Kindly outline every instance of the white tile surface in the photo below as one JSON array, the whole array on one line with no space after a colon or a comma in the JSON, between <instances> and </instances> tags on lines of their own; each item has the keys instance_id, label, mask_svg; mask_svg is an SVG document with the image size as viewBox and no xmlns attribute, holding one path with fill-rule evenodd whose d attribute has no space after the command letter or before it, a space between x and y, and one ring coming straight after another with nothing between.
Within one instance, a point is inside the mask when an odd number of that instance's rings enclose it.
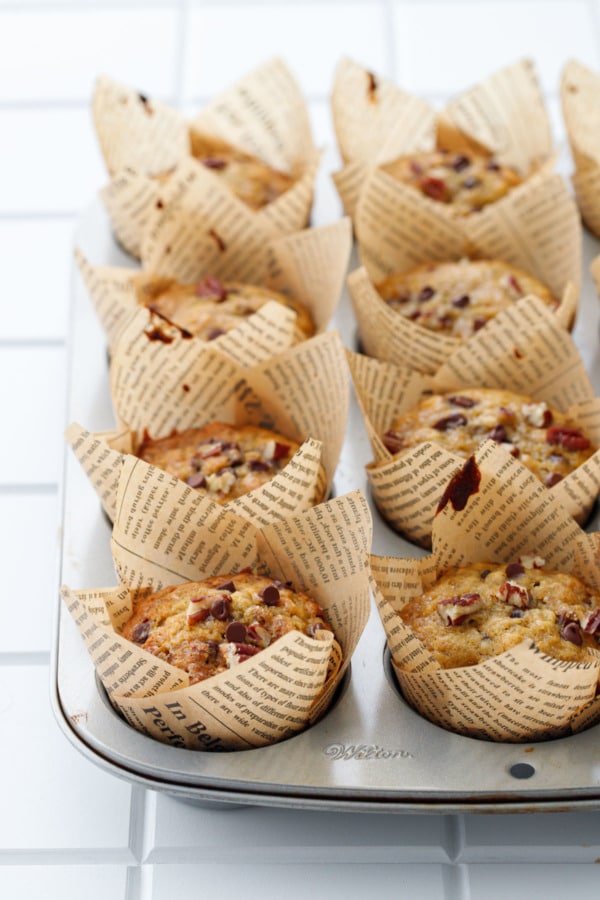
<instances>
[{"instance_id":1,"label":"white tile surface","mask_svg":"<svg viewBox=\"0 0 600 900\"><path fill-rule=\"evenodd\" d=\"M598 865L561 865L533 865L503 866L485 865L468 867L468 877L471 900L505 900L509 897L521 898L543 896L545 900L563 900L574 892L597 896L600 885L600 873Z\"/></svg>"},{"instance_id":2,"label":"white tile surface","mask_svg":"<svg viewBox=\"0 0 600 900\"><path fill-rule=\"evenodd\" d=\"M59 547L59 502L57 493L6 493L0 493L0 546L12 548L3 561L3 590L0 599L0 609L4 625L0 632L0 653L30 653L49 652L51 643L51 627L54 598L52 586L56 579L57 554ZM33 521L35 530L35 542L26 538ZM30 576L35 570L35 584ZM25 607L28 612L26 620L24 614Z\"/></svg>"},{"instance_id":3,"label":"white tile surface","mask_svg":"<svg viewBox=\"0 0 600 900\"><path fill-rule=\"evenodd\" d=\"M11 433L18 436L18 452L13 449L13 441L0 441L0 484L44 484L57 483L60 475L63 448L62 433L64 421L65 395L64 367L66 354L62 347L4 347L0 353L0 384L9 385L3 405L3 412L11 426Z\"/></svg>"},{"instance_id":4,"label":"white tile surface","mask_svg":"<svg viewBox=\"0 0 600 900\"><path fill-rule=\"evenodd\" d=\"M173 9L146 9L141 8L105 9L91 6L85 9L57 9L37 12L34 17L27 9L4 13L0 30L0 101L18 101L63 100L88 102L98 73L105 73L116 79L158 96L172 96L175 88L175 65L178 40L178 11ZM10 52L15 47L25 48L23 53Z\"/></svg>"},{"instance_id":5,"label":"white tile surface","mask_svg":"<svg viewBox=\"0 0 600 900\"><path fill-rule=\"evenodd\" d=\"M328 96L337 62L344 53L384 74L390 70L385 32L386 26L386 12L384 4L379 2L365 3L296 3L211 4L194 8L190 15L187 36L184 90L186 98L210 96L223 89L270 56L279 55L286 60L304 92L319 97ZM236 53L229 51L235 41Z\"/></svg>"},{"instance_id":6,"label":"white tile surface","mask_svg":"<svg viewBox=\"0 0 600 900\"><path fill-rule=\"evenodd\" d=\"M440 863L449 862L453 840L451 817L437 816L379 815L315 812L299 810L283 810L246 807L228 810L207 810L177 801L165 795L156 794L155 831L152 840L153 848L146 862L199 861L231 860L231 846L235 846L235 862L253 863L261 858L262 848L267 847L279 863L338 863L369 862L390 863L403 861Z\"/></svg>"},{"instance_id":7,"label":"white tile surface","mask_svg":"<svg viewBox=\"0 0 600 900\"><path fill-rule=\"evenodd\" d=\"M73 241L73 219L23 219L19 220L0 220L0 265L4 284L10 286L10 293L3 305L1 337L5 339L62 339L66 337Z\"/></svg>"},{"instance_id":8,"label":"white tile surface","mask_svg":"<svg viewBox=\"0 0 600 900\"><path fill-rule=\"evenodd\" d=\"M91 115L87 107L80 109L53 109L41 106L37 108L21 107L0 109L0 132L2 136L2 166L0 170L0 213L78 213L107 180L103 164L92 128Z\"/></svg>"},{"instance_id":9,"label":"white tile surface","mask_svg":"<svg viewBox=\"0 0 600 900\"><path fill-rule=\"evenodd\" d=\"M561 861L577 863L592 863L600 859L600 820L597 814L558 814L543 816L501 816L465 817L464 848L460 856L460 862L487 862L502 861L508 856L516 862L554 862L559 853Z\"/></svg>"},{"instance_id":10,"label":"white tile surface","mask_svg":"<svg viewBox=\"0 0 600 900\"><path fill-rule=\"evenodd\" d=\"M569 57L574 55L582 62L594 66L600 62L593 15L589 4L583 0L525 0L501 0L479 3L468 0L445 2L426 1L418 3L395 2L395 39L398 82L408 90L434 94L443 86L444 93L451 94L465 90L488 74L524 56L534 58L544 89L551 92L558 92L560 70Z\"/></svg>"},{"instance_id":11,"label":"white tile surface","mask_svg":"<svg viewBox=\"0 0 600 900\"><path fill-rule=\"evenodd\" d=\"M189 900L198 896L198 886L202 885L202 894L214 900L228 900L241 894L252 900L265 896L268 887L279 879L286 900L306 900L309 896L331 900L352 900L375 895L382 900L394 900L411 897L420 900L442 900L446 897L443 880L443 868L435 865L390 866L362 865L349 866L325 864L318 866L287 865L280 871L272 864L239 865L231 858L225 870L221 863L154 867L152 900L170 900L174 897Z\"/></svg>"},{"instance_id":12,"label":"white tile surface","mask_svg":"<svg viewBox=\"0 0 600 900\"><path fill-rule=\"evenodd\" d=\"M44 900L64 900L69 897L84 897L88 900L126 900L127 869L123 866L74 866L54 865L24 866L16 865L0 867L0 895L8 900L32 900L32 898L44 898Z\"/></svg>"},{"instance_id":13,"label":"white tile surface","mask_svg":"<svg viewBox=\"0 0 600 900\"><path fill-rule=\"evenodd\" d=\"M0 816L0 847L3 852L28 849L38 851L45 850L104 851L104 858L118 864L133 861L129 843L131 789L128 785L103 772L81 756L60 732L53 718L49 704L49 672L46 666L0 667L0 710L3 738L0 744L0 771L7 774L3 777L2 806L4 814Z\"/></svg>"}]
</instances>

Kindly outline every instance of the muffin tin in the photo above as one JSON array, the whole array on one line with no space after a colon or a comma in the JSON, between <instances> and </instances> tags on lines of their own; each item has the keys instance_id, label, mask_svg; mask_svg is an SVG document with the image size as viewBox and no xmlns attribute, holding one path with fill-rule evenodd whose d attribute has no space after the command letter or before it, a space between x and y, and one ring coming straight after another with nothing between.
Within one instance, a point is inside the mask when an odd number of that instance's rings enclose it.
<instances>
[{"instance_id":1,"label":"muffin tin","mask_svg":"<svg viewBox=\"0 0 600 900\"><path fill-rule=\"evenodd\" d=\"M57 592L52 664L52 704L57 721L68 739L95 764L126 780L204 804L245 804L330 810L402 812L526 811L600 809L600 767L597 753L600 725L568 738L526 745L496 744L452 734L426 721L403 701L391 671L383 631L375 608L356 650L348 674L331 709L318 724L291 739L266 748L222 754L174 749L136 732L115 713L104 694L83 643ZM63 516L60 582L76 588L116 583L109 546L110 528L96 496L71 451L66 448L63 487ZM68 421L75 419L99 429L112 427L105 338L78 275L72 283L70 331ZM336 495L358 488L369 496L364 466L372 456L357 404L352 400L346 440L333 484ZM93 261L108 265L133 265L114 242L102 205L96 200L85 213L77 230L76 242ZM600 386L600 359L597 352L599 303L586 274L575 338L595 387ZM425 553L401 538L387 526L370 503L374 519L373 552L380 555L413 556ZM348 297L345 291L334 320L346 346L356 350L356 330ZM583 247L589 259L597 250L586 234ZM588 528L600 529L596 514Z\"/></svg>"}]
</instances>

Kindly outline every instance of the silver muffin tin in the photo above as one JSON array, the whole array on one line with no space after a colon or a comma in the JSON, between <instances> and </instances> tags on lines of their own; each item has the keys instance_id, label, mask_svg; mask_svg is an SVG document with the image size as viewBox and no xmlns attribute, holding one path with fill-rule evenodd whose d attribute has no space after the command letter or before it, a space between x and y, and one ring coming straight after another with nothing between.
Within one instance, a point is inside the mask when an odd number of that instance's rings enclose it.
<instances>
[{"instance_id":1,"label":"silver muffin tin","mask_svg":"<svg viewBox=\"0 0 600 900\"><path fill-rule=\"evenodd\" d=\"M318 724L301 734L271 747L220 754L171 748L135 731L115 713L105 696L82 641L57 592L52 662L52 703L56 719L68 739L93 762L118 777L206 805L246 804L326 810L428 812L580 810L600 808L600 725L578 735L549 742L524 745L492 743L452 734L426 721L404 702L396 687L385 646L384 634L375 607L354 655L348 675L332 708ZM63 485L62 549L59 581L75 588L109 586L116 582L109 546L110 527L96 496L70 450L66 449ZM105 339L79 275L74 271L71 294L67 421L77 421L94 432L113 427ZM357 405L352 398L346 440L333 484L336 495L358 488L370 497L363 465L371 460L371 450ZM598 244L584 235L585 273L580 312L574 336L595 386L600 385L600 362L597 339L600 305L586 270ZM76 243L94 264L133 266L115 243L99 201L87 209L76 232ZM424 552L404 540L385 524L371 502L374 524L373 552L380 555L413 556ZM356 349L356 331L349 299L345 291L333 322L347 347ZM598 528L597 517L588 527Z\"/></svg>"}]
</instances>

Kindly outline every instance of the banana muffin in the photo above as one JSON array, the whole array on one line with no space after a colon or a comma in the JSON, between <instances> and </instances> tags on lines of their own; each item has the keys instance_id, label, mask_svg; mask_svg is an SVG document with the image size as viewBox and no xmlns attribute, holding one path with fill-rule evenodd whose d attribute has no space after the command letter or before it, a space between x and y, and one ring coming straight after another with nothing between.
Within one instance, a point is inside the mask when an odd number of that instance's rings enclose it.
<instances>
[{"instance_id":1,"label":"banana muffin","mask_svg":"<svg viewBox=\"0 0 600 900\"><path fill-rule=\"evenodd\" d=\"M471 388L452 393L427 396L418 404L397 419L383 436L383 442L392 454L425 442L434 442L463 458L470 457L483 440L490 439L501 444L549 488L555 485L592 455L596 451L590 440L577 425L562 413L541 402L526 396L503 390L480 388Z\"/></svg>"},{"instance_id":2,"label":"banana muffin","mask_svg":"<svg viewBox=\"0 0 600 900\"><path fill-rule=\"evenodd\" d=\"M456 217L465 217L477 212L505 196L511 189L522 183L521 177L513 170L500 164L492 157L474 153L459 153L443 149L433 151L417 153L401 157L381 168L396 179L414 188L433 201L445 204Z\"/></svg>"},{"instance_id":3,"label":"banana muffin","mask_svg":"<svg viewBox=\"0 0 600 900\"><path fill-rule=\"evenodd\" d=\"M223 282L212 276L207 276L198 282L186 285L173 278L139 275L134 280L138 302L190 334L206 341L212 340L238 326L243 319L255 313L270 300L291 308L296 315L295 335L297 342L311 337L316 331L311 315L303 304L293 298L263 287L237 282Z\"/></svg>"},{"instance_id":4,"label":"banana muffin","mask_svg":"<svg viewBox=\"0 0 600 900\"><path fill-rule=\"evenodd\" d=\"M524 556L510 564L478 563L447 570L426 593L409 601L400 612L401 617L444 669L475 665L510 649L526 639L532 640L541 652L560 660L579 662L589 659L588 649L600 650L600 596L572 575L544 570L544 559Z\"/></svg>"},{"instance_id":5,"label":"banana muffin","mask_svg":"<svg viewBox=\"0 0 600 900\"><path fill-rule=\"evenodd\" d=\"M499 313L524 296L534 294L554 311L560 304L543 283L518 268L498 260L486 260L472 261L464 259L459 261L425 263L404 272L393 273L375 286L377 291L390 308L421 326L465 341Z\"/></svg>"},{"instance_id":6,"label":"banana muffin","mask_svg":"<svg viewBox=\"0 0 600 900\"><path fill-rule=\"evenodd\" d=\"M279 581L244 570L240 573L214 576L201 581L170 586L156 592L147 589L135 592L132 615L123 627L122 636L169 663L186 671L192 684L220 673L250 658L290 631L297 630L313 638L319 630L332 631L319 604L307 594Z\"/></svg>"},{"instance_id":7,"label":"banana muffin","mask_svg":"<svg viewBox=\"0 0 600 900\"><path fill-rule=\"evenodd\" d=\"M284 172L274 169L255 157L225 143L200 135L192 130L190 134L192 155L215 175L219 177L231 192L253 210L259 210L275 200L287 191L294 183L292 176Z\"/></svg>"},{"instance_id":8,"label":"banana muffin","mask_svg":"<svg viewBox=\"0 0 600 900\"><path fill-rule=\"evenodd\" d=\"M236 426L220 422L212 422L201 427L188 429L159 439L153 439L145 434L136 454L140 458L182 480L192 487L203 492L217 503L224 503L248 493L271 480L276 473L286 466L298 449L298 444L275 432L252 425Z\"/></svg>"}]
</instances>

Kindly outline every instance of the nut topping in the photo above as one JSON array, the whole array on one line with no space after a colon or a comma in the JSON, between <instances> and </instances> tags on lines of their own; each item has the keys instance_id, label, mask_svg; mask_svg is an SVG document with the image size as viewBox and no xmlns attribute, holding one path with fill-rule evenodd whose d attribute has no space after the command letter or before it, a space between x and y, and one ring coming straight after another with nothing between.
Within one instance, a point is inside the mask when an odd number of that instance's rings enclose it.
<instances>
[{"instance_id":1,"label":"nut topping","mask_svg":"<svg viewBox=\"0 0 600 900\"><path fill-rule=\"evenodd\" d=\"M541 403L522 404L522 413L527 423L535 427L543 428L547 428L552 424L553 418L552 412L547 406L545 402L539 402Z\"/></svg>"},{"instance_id":2,"label":"nut topping","mask_svg":"<svg viewBox=\"0 0 600 900\"><path fill-rule=\"evenodd\" d=\"M516 608L523 609L529 608L534 605L527 588L513 581L509 580L500 586L498 593L499 599Z\"/></svg>"},{"instance_id":3,"label":"nut topping","mask_svg":"<svg viewBox=\"0 0 600 900\"><path fill-rule=\"evenodd\" d=\"M575 451L588 449L590 446L590 442L588 438L584 436L580 430L562 426L551 426L546 433L546 440L548 444L561 446L566 449Z\"/></svg>"},{"instance_id":4,"label":"nut topping","mask_svg":"<svg viewBox=\"0 0 600 900\"><path fill-rule=\"evenodd\" d=\"M462 624L469 616L483 608L483 602L479 593L468 593L463 595L457 596L443 600L437 605L437 610L444 624L448 626L454 626Z\"/></svg>"},{"instance_id":5,"label":"nut topping","mask_svg":"<svg viewBox=\"0 0 600 900\"><path fill-rule=\"evenodd\" d=\"M600 631L600 608L596 608L587 615L582 623L583 631L590 634L598 634Z\"/></svg>"}]
</instances>

